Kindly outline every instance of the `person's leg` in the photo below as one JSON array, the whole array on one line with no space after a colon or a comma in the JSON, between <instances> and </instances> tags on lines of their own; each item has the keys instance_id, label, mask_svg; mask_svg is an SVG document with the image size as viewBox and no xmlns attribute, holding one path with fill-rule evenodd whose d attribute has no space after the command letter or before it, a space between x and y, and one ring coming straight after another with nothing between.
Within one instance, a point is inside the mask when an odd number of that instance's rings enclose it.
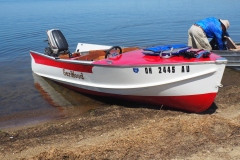
<instances>
[{"instance_id":1,"label":"person's leg","mask_svg":"<svg viewBox=\"0 0 240 160\"><path fill-rule=\"evenodd\" d=\"M188 46L193 46L191 47L196 48L197 47L194 42L194 40L192 34L193 30L192 25L188 31Z\"/></svg>"},{"instance_id":2,"label":"person's leg","mask_svg":"<svg viewBox=\"0 0 240 160\"><path fill-rule=\"evenodd\" d=\"M188 41L188 45L192 46L193 48L204 49L208 50L212 50L212 48L208 40L208 39L203 31L200 27L196 26L192 25L188 32L189 37Z\"/></svg>"}]
</instances>

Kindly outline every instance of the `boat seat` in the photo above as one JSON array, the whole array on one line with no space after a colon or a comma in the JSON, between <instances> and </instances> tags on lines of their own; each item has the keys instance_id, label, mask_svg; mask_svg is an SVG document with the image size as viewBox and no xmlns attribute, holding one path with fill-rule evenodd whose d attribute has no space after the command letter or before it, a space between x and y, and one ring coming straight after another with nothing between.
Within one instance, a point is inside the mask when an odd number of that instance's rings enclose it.
<instances>
[{"instance_id":1,"label":"boat seat","mask_svg":"<svg viewBox=\"0 0 240 160\"><path fill-rule=\"evenodd\" d=\"M226 42L226 47L230 50L240 50L240 46L237 46L230 37L225 36Z\"/></svg>"},{"instance_id":2,"label":"boat seat","mask_svg":"<svg viewBox=\"0 0 240 160\"><path fill-rule=\"evenodd\" d=\"M72 56L72 58L70 59L79 60L91 61L103 59L105 58L105 52L103 51L90 51L89 54L81 56L80 53L73 53ZM69 58L68 54L60 54L59 57L61 59L69 59Z\"/></svg>"},{"instance_id":3,"label":"boat seat","mask_svg":"<svg viewBox=\"0 0 240 160\"><path fill-rule=\"evenodd\" d=\"M78 58L77 59L77 60L92 61L104 59L105 57L106 52L103 50L91 50L93 51L89 51L89 54L81 56Z\"/></svg>"},{"instance_id":4,"label":"boat seat","mask_svg":"<svg viewBox=\"0 0 240 160\"><path fill-rule=\"evenodd\" d=\"M139 50L139 47L128 47L126 48L122 48L122 51L123 53L135 50Z\"/></svg>"},{"instance_id":5,"label":"boat seat","mask_svg":"<svg viewBox=\"0 0 240 160\"><path fill-rule=\"evenodd\" d=\"M60 59L70 59L69 56L69 54L67 53L63 53L58 56ZM80 53L73 53L72 56L71 60L72 59L78 59L78 58L80 55Z\"/></svg>"}]
</instances>

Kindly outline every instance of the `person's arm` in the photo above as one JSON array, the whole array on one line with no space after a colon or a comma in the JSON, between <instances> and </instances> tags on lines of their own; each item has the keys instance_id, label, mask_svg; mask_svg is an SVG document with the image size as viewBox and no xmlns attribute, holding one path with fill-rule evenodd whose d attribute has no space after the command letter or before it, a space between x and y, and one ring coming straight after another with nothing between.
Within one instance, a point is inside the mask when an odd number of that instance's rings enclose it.
<instances>
[{"instance_id":1,"label":"person's arm","mask_svg":"<svg viewBox=\"0 0 240 160\"><path fill-rule=\"evenodd\" d=\"M223 32L220 30L216 30L215 33L215 38L218 45L218 49L220 50L224 50L225 49L225 45L222 38L223 38Z\"/></svg>"}]
</instances>

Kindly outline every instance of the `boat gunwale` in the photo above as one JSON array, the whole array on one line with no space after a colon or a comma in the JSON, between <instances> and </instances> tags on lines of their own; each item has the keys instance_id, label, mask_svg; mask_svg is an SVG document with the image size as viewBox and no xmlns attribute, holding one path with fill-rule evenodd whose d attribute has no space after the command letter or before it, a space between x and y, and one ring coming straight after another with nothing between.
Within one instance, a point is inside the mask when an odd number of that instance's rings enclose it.
<instances>
[{"instance_id":1,"label":"boat gunwale","mask_svg":"<svg viewBox=\"0 0 240 160\"><path fill-rule=\"evenodd\" d=\"M98 64L93 62L98 62L96 61L89 61L81 60L65 59L61 59L56 57L52 57L36 51L30 50L30 53L34 53L45 57L55 61L64 62L74 64L79 64L95 66L102 67L122 68L132 68L136 67L157 66L172 66L172 65L176 66L183 65L187 65L212 64L227 64L227 59L222 57L219 58L214 61L210 61L192 62L187 62L169 63L151 64L132 65L127 65L129 64L123 65L105 64ZM101 60L97 60L100 61L105 60L110 62L111 64L112 60L103 59ZM217 53L212 52L215 54Z\"/></svg>"}]
</instances>

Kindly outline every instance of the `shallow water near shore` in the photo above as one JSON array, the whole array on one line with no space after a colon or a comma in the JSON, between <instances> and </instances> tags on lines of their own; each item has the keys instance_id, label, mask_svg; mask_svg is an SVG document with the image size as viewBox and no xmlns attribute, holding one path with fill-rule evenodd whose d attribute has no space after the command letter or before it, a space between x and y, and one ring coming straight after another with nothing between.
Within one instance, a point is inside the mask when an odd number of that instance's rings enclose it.
<instances>
[{"instance_id":1,"label":"shallow water near shore","mask_svg":"<svg viewBox=\"0 0 240 160\"><path fill-rule=\"evenodd\" d=\"M0 74L0 129L19 126L29 125L50 120L82 114L101 106L107 106L108 104L95 98L80 94L60 86L50 81L33 74L31 68L31 62L29 50L34 50L42 53L47 44L42 41L47 40L46 30L54 28L60 29L65 36L70 46L70 50L74 51L78 42L90 43L108 45L131 46L138 46L143 47L157 45L187 43L187 31L194 22L206 17L212 16L223 19L228 19L230 22L229 32L232 39L237 42L240 42L240 31L239 33L240 20L235 17L240 17L240 13L236 7L240 5L240 1L234 0L230 3L222 0L213 0L210 5L208 0L199 1L199 2L188 0L179 1L175 0L161 2L157 0L148 1L140 0L127 1L107 0L80 1L74 0L64 1L50 0L52 1L42 0L33 1L27 0L9 0L11 1L2 0L0 3L1 7L0 14L1 23L0 30L1 52L0 65L1 69Z\"/></svg>"}]
</instances>

